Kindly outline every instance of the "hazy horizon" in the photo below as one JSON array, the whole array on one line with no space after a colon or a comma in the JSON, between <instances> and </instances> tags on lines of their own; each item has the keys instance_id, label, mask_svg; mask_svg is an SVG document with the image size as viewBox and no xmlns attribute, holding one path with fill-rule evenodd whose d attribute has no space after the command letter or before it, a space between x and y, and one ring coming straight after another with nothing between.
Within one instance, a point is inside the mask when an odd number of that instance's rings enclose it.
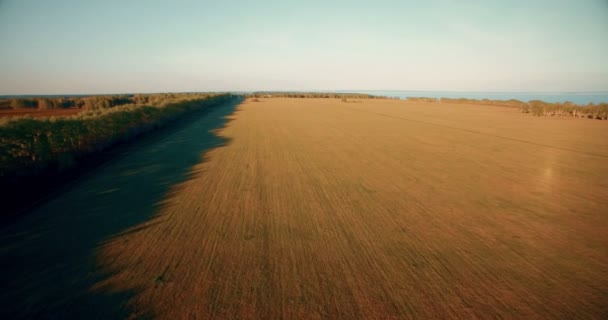
<instances>
[{"instance_id":1,"label":"hazy horizon","mask_svg":"<svg viewBox=\"0 0 608 320\"><path fill-rule=\"evenodd\" d=\"M109 1L89 3L65 0L49 2L0 0L0 95L100 94L105 93L230 91L409 91L576 93L608 92L608 43L605 39L608 28L608 1L509 1L469 1L457 4L447 0L419 3L412 1L338 1L328 4L321 2L266 1L253 4L243 1L224 3L205 1Z\"/></svg>"}]
</instances>

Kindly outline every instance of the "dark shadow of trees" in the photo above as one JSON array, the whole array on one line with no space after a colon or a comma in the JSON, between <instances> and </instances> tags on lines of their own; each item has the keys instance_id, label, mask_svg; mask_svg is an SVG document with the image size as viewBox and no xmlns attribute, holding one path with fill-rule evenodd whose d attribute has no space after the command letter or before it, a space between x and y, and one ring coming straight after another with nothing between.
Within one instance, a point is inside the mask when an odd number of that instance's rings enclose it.
<instances>
[{"instance_id":1,"label":"dark shadow of trees","mask_svg":"<svg viewBox=\"0 0 608 320\"><path fill-rule=\"evenodd\" d=\"M141 224L152 219L171 187L188 179L193 166L202 161L202 155L206 150L229 143L212 132L228 123L227 117L234 112L241 99L237 98L232 101L189 116L191 118L135 143L122 147L117 156L92 172L87 173L58 196L9 224L1 227L0 240L0 282L2 286L0 293L0 319L34 318L39 319L112 319L127 318L132 312L126 304L136 292L95 292L90 288L110 275L100 273L96 264L96 250L104 241L118 234L135 229Z\"/></svg>"}]
</instances>

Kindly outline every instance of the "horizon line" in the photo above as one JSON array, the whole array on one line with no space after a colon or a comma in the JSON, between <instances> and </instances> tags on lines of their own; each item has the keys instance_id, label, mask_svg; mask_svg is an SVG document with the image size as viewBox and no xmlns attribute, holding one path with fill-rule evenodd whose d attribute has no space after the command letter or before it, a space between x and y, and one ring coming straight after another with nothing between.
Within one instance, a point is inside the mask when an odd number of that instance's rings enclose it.
<instances>
[{"instance_id":1,"label":"horizon line","mask_svg":"<svg viewBox=\"0 0 608 320\"><path fill-rule=\"evenodd\" d=\"M412 90L390 89L327 89L323 90L317 89L311 89L309 90L226 90L208 91L204 90L198 91L142 91L102 93L6 93L0 94L0 97L42 96L83 96L106 95L150 94L192 93L243 93L266 92L277 92L290 93L288 92L301 93L311 92L318 93L354 93L377 92L424 92L431 93L435 92L456 93L501 93L524 94L530 93L535 94L608 94L608 90L604 91L476 91L454 90Z\"/></svg>"}]
</instances>

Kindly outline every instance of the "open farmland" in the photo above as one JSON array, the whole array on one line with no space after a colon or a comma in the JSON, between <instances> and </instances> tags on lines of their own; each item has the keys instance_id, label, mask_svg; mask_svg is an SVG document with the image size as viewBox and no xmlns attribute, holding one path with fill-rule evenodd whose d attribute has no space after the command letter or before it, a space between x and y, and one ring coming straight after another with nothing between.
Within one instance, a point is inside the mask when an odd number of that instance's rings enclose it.
<instances>
[{"instance_id":1,"label":"open farmland","mask_svg":"<svg viewBox=\"0 0 608 320\"><path fill-rule=\"evenodd\" d=\"M608 312L608 122L583 119L536 118L507 107L365 99L347 103L334 99L268 98L256 103L249 99L235 109L221 108L170 137L141 146L26 217L3 230L1 260L16 262L2 267L2 280L8 288L0 297L4 311L24 317L57 312L63 316L82 317L122 311L132 317L154 316L166 319L201 318L232 319L236 318L421 319L455 319L488 318L538 319L603 318ZM222 127L220 119L230 114L230 120ZM207 130L222 128L212 136Z\"/></svg>"}]
</instances>

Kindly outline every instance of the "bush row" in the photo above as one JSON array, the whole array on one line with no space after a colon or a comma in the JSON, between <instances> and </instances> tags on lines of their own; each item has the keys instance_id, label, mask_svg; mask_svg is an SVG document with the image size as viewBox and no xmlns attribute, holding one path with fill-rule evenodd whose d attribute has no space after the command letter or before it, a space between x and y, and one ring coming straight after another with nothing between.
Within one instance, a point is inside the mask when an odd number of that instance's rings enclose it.
<instances>
[{"instance_id":1,"label":"bush row","mask_svg":"<svg viewBox=\"0 0 608 320\"><path fill-rule=\"evenodd\" d=\"M166 97L155 105L126 104L115 108L86 111L74 116L57 118L35 118L25 117L7 120L0 125L0 183L4 183L11 179L17 179L21 176L32 176L52 170L60 170L72 166L81 156L100 151L116 143L127 140L140 133L162 125L166 122L187 112L196 110L223 102L232 97L228 94L221 95L188 95L176 97Z\"/></svg>"},{"instance_id":2,"label":"bush row","mask_svg":"<svg viewBox=\"0 0 608 320\"><path fill-rule=\"evenodd\" d=\"M256 92L251 94L247 95L247 97L256 98L270 98L274 97L295 98L328 98L341 99L345 98L350 99L392 99L384 96L378 96L366 94L350 93L326 93L304 92Z\"/></svg>"},{"instance_id":3,"label":"bush row","mask_svg":"<svg viewBox=\"0 0 608 320\"><path fill-rule=\"evenodd\" d=\"M474 99L458 98L441 98L439 102L446 103L455 103L472 104L476 104L491 105L498 106L511 107L518 108L526 104L526 102L514 99L506 100L494 100L486 99L478 100Z\"/></svg>"},{"instance_id":4,"label":"bush row","mask_svg":"<svg viewBox=\"0 0 608 320\"><path fill-rule=\"evenodd\" d=\"M414 102L439 102L439 99L435 98L423 97L408 97L404 100Z\"/></svg>"},{"instance_id":5,"label":"bush row","mask_svg":"<svg viewBox=\"0 0 608 320\"><path fill-rule=\"evenodd\" d=\"M561 103L548 103L537 100L533 100L521 106L519 110L523 113L530 113L536 116L549 116L585 118L604 120L608 120L608 103L603 103L597 104L591 103L587 105L580 105L569 102Z\"/></svg>"},{"instance_id":6,"label":"bush row","mask_svg":"<svg viewBox=\"0 0 608 320\"><path fill-rule=\"evenodd\" d=\"M586 105L581 105L570 102L558 103L550 103L538 100L533 100L526 102L513 99L509 100L492 100L486 99L480 100L460 98L459 99L447 98L435 99L437 98L413 97L406 100L411 101L416 101L450 103L475 104L501 106L519 108L522 113L529 113L536 116L546 116L569 117L597 119L604 120L608 120L608 103L590 103Z\"/></svg>"},{"instance_id":7,"label":"bush row","mask_svg":"<svg viewBox=\"0 0 608 320\"><path fill-rule=\"evenodd\" d=\"M167 99L173 99L189 95L197 95L195 94L162 93L160 94L145 94L123 95L110 95L71 97L46 97L24 98L16 98L0 100L0 109L20 109L25 108L46 110L49 109L72 108L78 108L88 110L106 109L128 104L136 104L140 105L151 104L157 104Z\"/></svg>"}]
</instances>

